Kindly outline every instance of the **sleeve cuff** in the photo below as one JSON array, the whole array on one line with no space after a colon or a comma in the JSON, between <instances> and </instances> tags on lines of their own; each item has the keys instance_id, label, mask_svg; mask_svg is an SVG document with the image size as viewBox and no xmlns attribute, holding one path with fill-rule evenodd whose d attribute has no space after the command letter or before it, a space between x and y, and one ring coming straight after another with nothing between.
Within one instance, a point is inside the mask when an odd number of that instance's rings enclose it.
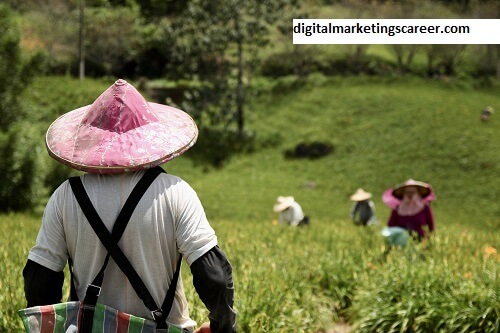
<instances>
[{"instance_id":1,"label":"sleeve cuff","mask_svg":"<svg viewBox=\"0 0 500 333\"><path fill-rule=\"evenodd\" d=\"M189 266L191 266L193 262L200 258L202 256L214 247L217 246L217 239L215 238L196 251L192 253L187 257L186 256L186 261Z\"/></svg>"}]
</instances>

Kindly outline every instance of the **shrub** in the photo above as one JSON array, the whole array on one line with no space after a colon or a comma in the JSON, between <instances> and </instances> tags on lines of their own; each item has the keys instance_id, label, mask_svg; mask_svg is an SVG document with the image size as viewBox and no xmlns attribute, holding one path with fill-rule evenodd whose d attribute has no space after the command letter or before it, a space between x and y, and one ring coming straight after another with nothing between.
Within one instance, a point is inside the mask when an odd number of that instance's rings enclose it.
<instances>
[{"instance_id":1,"label":"shrub","mask_svg":"<svg viewBox=\"0 0 500 333\"><path fill-rule=\"evenodd\" d=\"M252 152L255 145L255 136L253 132L246 131L242 134L235 130L231 129L224 129L213 127L201 127L199 130L198 140L195 146L188 151L187 156L189 156L197 163L204 165L210 165L216 167L220 167L231 158L232 155L239 153Z\"/></svg>"},{"instance_id":2,"label":"shrub","mask_svg":"<svg viewBox=\"0 0 500 333\"><path fill-rule=\"evenodd\" d=\"M317 142L307 143L303 142L296 145L294 149L290 149L285 151L285 157L290 158L307 158L314 159L323 157L329 155L334 149L333 145L329 143L321 142Z\"/></svg>"},{"instance_id":3,"label":"shrub","mask_svg":"<svg viewBox=\"0 0 500 333\"><path fill-rule=\"evenodd\" d=\"M44 197L45 191L43 181L43 176L42 167L44 157L40 155L44 153L43 140L32 140L36 137L42 138L42 128L38 125L25 122L18 122L10 128L8 132L2 134L0 138L0 151L2 163L0 165L0 184L2 184L0 191L0 211L12 211L29 210L35 207Z\"/></svg>"},{"instance_id":4,"label":"shrub","mask_svg":"<svg viewBox=\"0 0 500 333\"><path fill-rule=\"evenodd\" d=\"M260 72L263 76L275 78L291 75L305 76L315 71L318 66L317 60L307 52L300 52L300 50L296 50L295 52L282 52L271 55L264 60L261 66Z\"/></svg>"},{"instance_id":5,"label":"shrub","mask_svg":"<svg viewBox=\"0 0 500 333\"><path fill-rule=\"evenodd\" d=\"M360 58L351 58L347 57L339 58L334 57L322 62L317 70L325 75L357 75L361 74L374 75L390 75L397 72L395 65L388 62L377 57L371 56L364 56Z\"/></svg>"},{"instance_id":6,"label":"shrub","mask_svg":"<svg viewBox=\"0 0 500 333\"><path fill-rule=\"evenodd\" d=\"M25 87L30 81L37 66L41 59L38 54L26 61L22 58L21 52L19 44L20 36L19 30L13 15L9 8L0 3L0 117L2 120L0 123L0 131L4 131L8 129L10 124L21 118L23 114L19 108L18 97Z\"/></svg>"}]
</instances>

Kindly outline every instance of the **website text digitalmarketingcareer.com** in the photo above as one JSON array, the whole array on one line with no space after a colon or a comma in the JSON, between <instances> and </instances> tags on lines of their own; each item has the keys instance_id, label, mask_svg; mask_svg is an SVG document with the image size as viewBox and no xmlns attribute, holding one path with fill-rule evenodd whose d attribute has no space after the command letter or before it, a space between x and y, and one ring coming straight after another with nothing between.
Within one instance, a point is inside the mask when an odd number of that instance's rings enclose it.
<instances>
[{"instance_id":1,"label":"website text digitalmarketingcareer.com","mask_svg":"<svg viewBox=\"0 0 500 333\"><path fill-rule=\"evenodd\" d=\"M293 19L293 44L300 44L500 44L500 19L494 19L363 19Z\"/></svg>"}]
</instances>

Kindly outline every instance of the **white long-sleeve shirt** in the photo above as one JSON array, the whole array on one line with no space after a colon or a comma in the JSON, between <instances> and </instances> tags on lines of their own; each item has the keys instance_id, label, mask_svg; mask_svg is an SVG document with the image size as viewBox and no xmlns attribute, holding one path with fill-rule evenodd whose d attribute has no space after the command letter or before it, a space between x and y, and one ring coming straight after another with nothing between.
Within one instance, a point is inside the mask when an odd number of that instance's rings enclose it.
<instances>
[{"instance_id":1,"label":"white long-sleeve shirt","mask_svg":"<svg viewBox=\"0 0 500 333\"><path fill-rule=\"evenodd\" d=\"M279 216L279 222L282 224L288 224L291 226L297 226L304 218L304 214L302 208L298 203L294 201L290 206L290 207L281 212Z\"/></svg>"},{"instance_id":2,"label":"white long-sleeve shirt","mask_svg":"<svg viewBox=\"0 0 500 333\"><path fill-rule=\"evenodd\" d=\"M157 304L162 304L181 252L189 266L217 244L217 238L205 215L201 202L193 189L180 178L167 174L160 174L147 190L134 211L121 239L118 243L151 293ZM30 251L27 258L56 272L63 271L69 256L73 261L74 283L79 299L83 299L87 285L91 283L101 267L107 252L83 214L67 180L54 192L46 206L36 244ZM85 188L96 210L110 232L118 214L132 190L144 173L143 171L114 175L85 174L81 177ZM137 295L125 276L111 259L106 269L99 301L113 308L138 316L152 319L151 314ZM188 305L181 280L179 278L173 306L167 321L183 327L192 327L197 324L189 317Z\"/></svg>"}]
</instances>

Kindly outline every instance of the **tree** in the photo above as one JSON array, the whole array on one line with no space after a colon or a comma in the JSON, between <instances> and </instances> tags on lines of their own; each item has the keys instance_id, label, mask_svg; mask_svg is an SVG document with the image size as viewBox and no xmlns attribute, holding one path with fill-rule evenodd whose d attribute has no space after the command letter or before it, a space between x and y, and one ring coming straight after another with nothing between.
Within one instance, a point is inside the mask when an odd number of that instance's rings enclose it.
<instances>
[{"instance_id":1,"label":"tree","mask_svg":"<svg viewBox=\"0 0 500 333\"><path fill-rule=\"evenodd\" d=\"M177 39L177 53L178 61L172 64L178 74L208 82L204 91L198 95L203 102L201 106L219 109L207 117L202 117L212 125L226 127L235 125L241 138L244 133L245 125L244 121L245 87L250 78L253 65L257 59L258 50L264 46L269 40L269 33L280 18L284 17L283 12L290 8L298 5L298 1L288 0L265 1L259 0L217 0L213 1L191 0L183 15L174 22L173 29L176 33Z\"/></svg>"},{"instance_id":2,"label":"tree","mask_svg":"<svg viewBox=\"0 0 500 333\"><path fill-rule=\"evenodd\" d=\"M69 1L59 0L33 0L23 15L22 27L23 29L23 45L29 50L43 50L48 61L48 70L53 73L64 74L70 71L72 61L77 54L78 47L77 38L77 17L76 6Z\"/></svg>"},{"instance_id":3,"label":"tree","mask_svg":"<svg viewBox=\"0 0 500 333\"><path fill-rule=\"evenodd\" d=\"M113 74L118 76L122 76L122 65L128 61L133 57L134 46L137 42L138 36L138 28L142 22L138 8L120 6L114 7L106 6L104 7L87 7L85 14L85 52L87 61L96 68L97 74L102 74L106 75Z\"/></svg>"},{"instance_id":4,"label":"tree","mask_svg":"<svg viewBox=\"0 0 500 333\"><path fill-rule=\"evenodd\" d=\"M177 15L183 12L186 8L188 1L182 0L135 0L140 7L142 15L147 18L150 19L160 18L169 16L172 17Z\"/></svg>"},{"instance_id":5,"label":"tree","mask_svg":"<svg viewBox=\"0 0 500 333\"><path fill-rule=\"evenodd\" d=\"M35 65L39 60L38 56L24 62L19 45L20 37L19 30L11 10L4 5L0 3L0 119L0 157L2 161L0 165L0 211L17 210L29 208L35 199L41 186L37 187L39 178L34 176L38 160L36 150L30 143L30 139L36 132L30 124L22 119L25 114L18 100L19 95L33 76L33 71L36 67Z\"/></svg>"},{"instance_id":6,"label":"tree","mask_svg":"<svg viewBox=\"0 0 500 333\"><path fill-rule=\"evenodd\" d=\"M0 3L0 119L3 119L0 123L0 132L7 130L11 124L21 117L22 115L17 98L32 77L32 72L35 64L39 59L35 57L31 60L24 62L22 56L19 44L20 40L20 33L12 11L4 5Z\"/></svg>"}]
</instances>

